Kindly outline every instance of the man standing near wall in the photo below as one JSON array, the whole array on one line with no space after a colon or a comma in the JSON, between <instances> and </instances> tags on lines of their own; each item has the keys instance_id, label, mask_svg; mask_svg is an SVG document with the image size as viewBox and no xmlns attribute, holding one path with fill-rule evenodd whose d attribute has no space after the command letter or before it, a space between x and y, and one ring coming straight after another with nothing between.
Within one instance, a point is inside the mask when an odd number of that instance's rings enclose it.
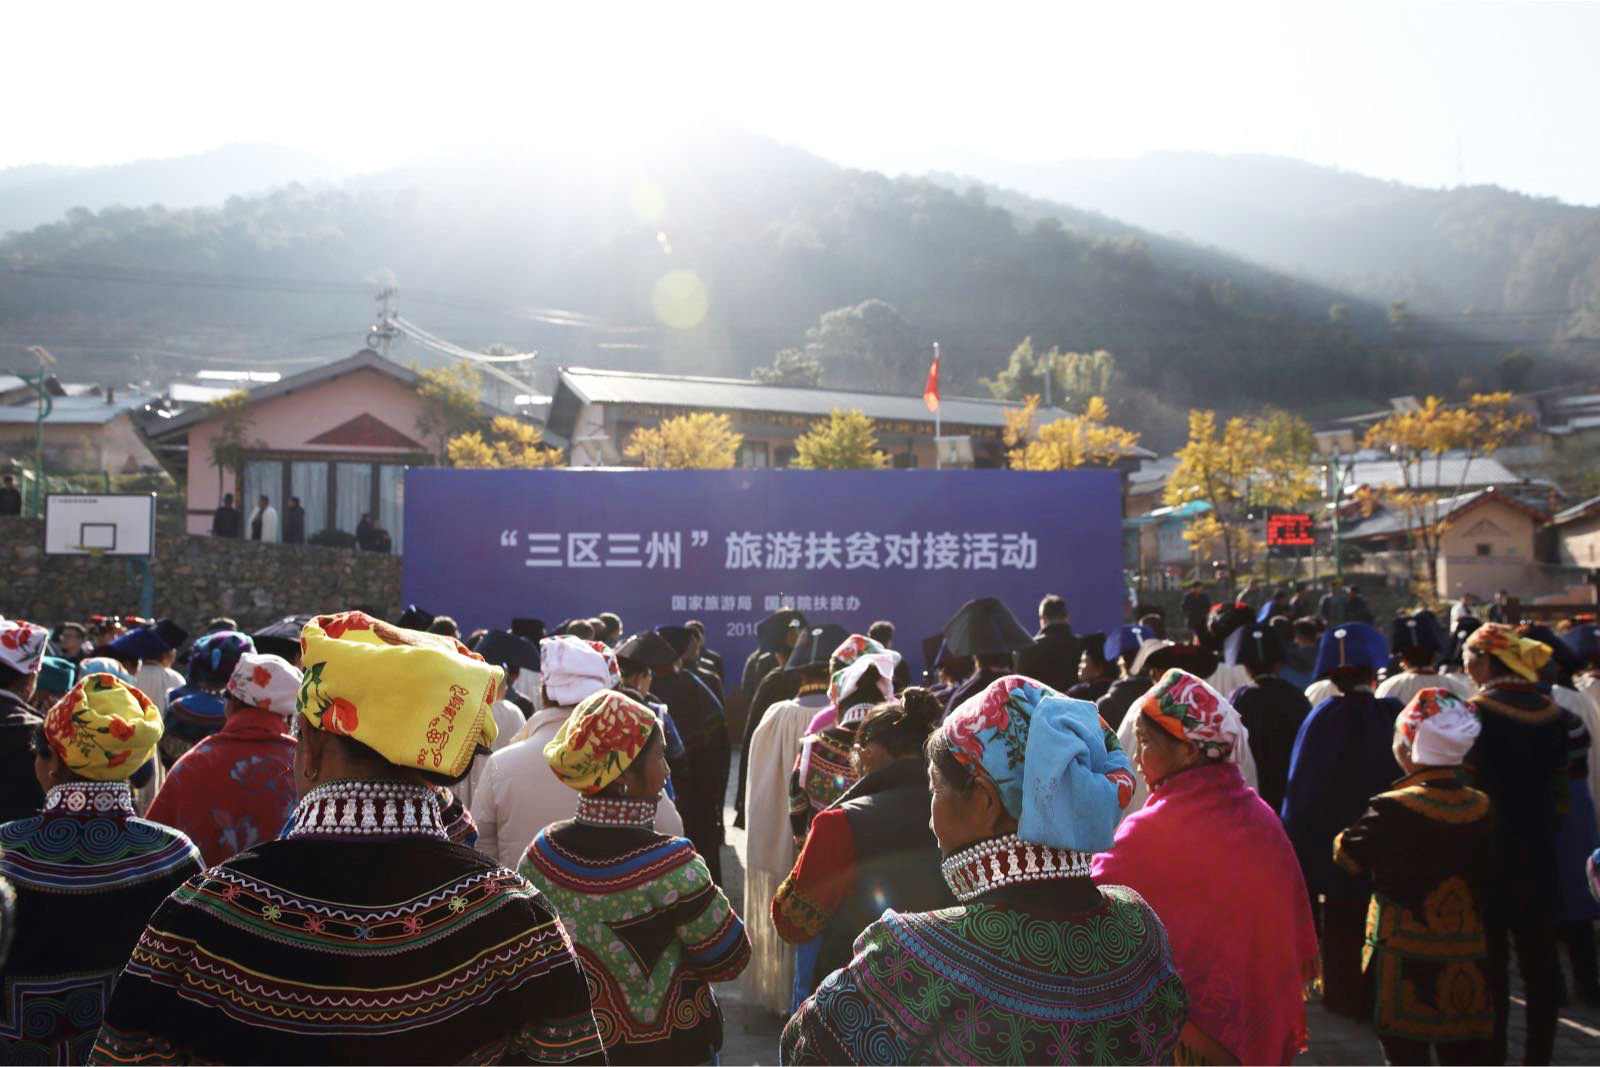
<instances>
[{"instance_id":1,"label":"man standing near wall","mask_svg":"<svg viewBox=\"0 0 1600 1067\"><path fill-rule=\"evenodd\" d=\"M230 538L239 538L241 531L241 515L239 510L235 508L233 494L229 493L224 495L222 503L214 512L211 532L213 537Z\"/></svg>"},{"instance_id":2,"label":"man standing near wall","mask_svg":"<svg viewBox=\"0 0 1600 1067\"><path fill-rule=\"evenodd\" d=\"M22 508L22 499L20 491L16 488L14 476L8 474L3 477L3 486L0 486L0 516L20 516Z\"/></svg>"},{"instance_id":3,"label":"man standing near wall","mask_svg":"<svg viewBox=\"0 0 1600 1067\"><path fill-rule=\"evenodd\" d=\"M305 540L305 511L298 497L291 496L283 513L282 522L283 542L287 544L303 544Z\"/></svg>"}]
</instances>

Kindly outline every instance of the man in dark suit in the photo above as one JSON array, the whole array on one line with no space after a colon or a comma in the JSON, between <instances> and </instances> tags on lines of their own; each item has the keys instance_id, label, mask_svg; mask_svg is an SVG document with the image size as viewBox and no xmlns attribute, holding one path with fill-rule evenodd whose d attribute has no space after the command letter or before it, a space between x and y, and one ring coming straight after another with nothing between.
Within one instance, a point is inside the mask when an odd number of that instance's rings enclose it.
<instances>
[{"instance_id":1,"label":"man in dark suit","mask_svg":"<svg viewBox=\"0 0 1600 1067\"><path fill-rule=\"evenodd\" d=\"M282 518L282 542L289 544L303 544L305 540L305 523L306 513L298 497L290 497Z\"/></svg>"},{"instance_id":2,"label":"man in dark suit","mask_svg":"<svg viewBox=\"0 0 1600 1067\"><path fill-rule=\"evenodd\" d=\"M1051 594L1043 598L1039 606L1039 631L1034 637L1031 645L1015 653L1015 667L1017 672L1040 681L1062 693L1077 683L1082 644L1070 625L1068 608L1062 596Z\"/></svg>"}]
</instances>

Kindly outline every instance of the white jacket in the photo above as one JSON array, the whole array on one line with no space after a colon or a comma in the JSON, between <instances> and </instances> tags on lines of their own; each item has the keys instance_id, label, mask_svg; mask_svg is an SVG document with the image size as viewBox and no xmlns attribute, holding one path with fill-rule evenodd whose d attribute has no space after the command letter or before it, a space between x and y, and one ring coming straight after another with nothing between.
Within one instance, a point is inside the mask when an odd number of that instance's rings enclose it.
<instances>
[{"instance_id":1,"label":"white jacket","mask_svg":"<svg viewBox=\"0 0 1600 1067\"><path fill-rule=\"evenodd\" d=\"M528 720L521 738L494 753L484 763L483 770L472 789L471 812L479 830L477 849L514 871L537 833L548 825L571 818L575 813L578 793L560 781L544 759L544 746L553 738L573 708L553 707L541 710ZM655 830L670 836L683 836L683 823L672 801L663 794L656 813Z\"/></svg>"}]
</instances>

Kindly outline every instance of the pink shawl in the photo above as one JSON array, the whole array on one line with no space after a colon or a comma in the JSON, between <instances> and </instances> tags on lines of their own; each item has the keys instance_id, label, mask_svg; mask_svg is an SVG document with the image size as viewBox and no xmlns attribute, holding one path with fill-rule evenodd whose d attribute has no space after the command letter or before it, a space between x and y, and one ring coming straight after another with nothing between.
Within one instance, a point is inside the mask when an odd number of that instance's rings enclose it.
<instances>
[{"instance_id":1,"label":"pink shawl","mask_svg":"<svg viewBox=\"0 0 1600 1067\"><path fill-rule=\"evenodd\" d=\"M1143 809L1127 817L1118 828L1111 851L1094 856L1095 883L1126 885L1142 895L1166 926L1174 962L1191 997L1190 1021L1246 1064L1288 1064L1308 1046L1304 992L1319 974L1318 944L1300 865L1277 816L1244 782L1235 763L1212 763L1181 772L1160 783Z\"/></svg>"}]
</instances>

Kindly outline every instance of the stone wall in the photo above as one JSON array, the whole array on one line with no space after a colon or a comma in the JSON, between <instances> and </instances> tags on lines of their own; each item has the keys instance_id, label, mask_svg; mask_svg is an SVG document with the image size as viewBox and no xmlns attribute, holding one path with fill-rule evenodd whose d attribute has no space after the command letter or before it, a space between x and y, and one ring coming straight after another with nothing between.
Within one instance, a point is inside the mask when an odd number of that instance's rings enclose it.
<instances>
[{"instance_id":1,"label":"stone wall","mask_svg":"<svg viewBox=\"0 0 1600 1067\"><path fill-rule=\"evenodd\" d=\"M158 533L157 555L149 561L154 580L154 612L193 630L215 615L231 615L248 631L288 614L360 608L392 619L401 609L401 558L332 548L213 539L209 537ZM0 517L0 614L52 624L65 619L81 620L92 613L138 613L141 582L136 568L125 558L44 555L42 520Z\"/></svg>"}]
</instances>

